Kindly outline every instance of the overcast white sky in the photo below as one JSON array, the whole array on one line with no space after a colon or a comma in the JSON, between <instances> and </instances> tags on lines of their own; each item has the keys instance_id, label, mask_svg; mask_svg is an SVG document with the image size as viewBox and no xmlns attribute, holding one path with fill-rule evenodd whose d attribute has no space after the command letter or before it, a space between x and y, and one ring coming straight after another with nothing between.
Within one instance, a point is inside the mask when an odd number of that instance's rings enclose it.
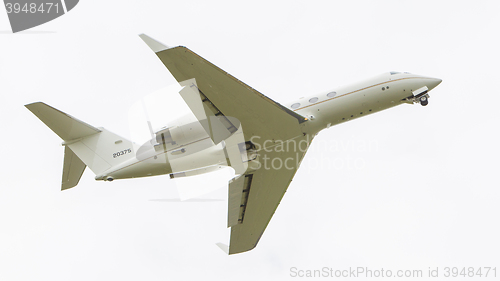
<instances>
[{"instance_id":1,"label":"overcast white sky","mask_svg":"<svg viewBox=\"0 0 500 281\"><path fill-rule=\"evenodd\" d=\"M363 267L374 269L420 269L452 267L497 267L497 279L500 272L498 160L500 156L498 68L499 62L499 1L330 1L276 2L195 1L81 1L69 14L19 34L11 34L7 14L0 8L0 114L3 149L0 173L0 280L153 280L206 279L271 280L292 279L290 268L307 269ZM129 136L128 109L142 96L176 82L162 64L137 35L143 32L171 46L182 44L278 102L285 102L390 71L405 71L443 79L443 83L431 92L428 107L403 105L325 130L316 138L256 249L244 254L226 256L214 243L229 241L226 226L227 202L223 189L192 202L177 202L178 194L167 176L99 183L88 169L75 189L60 192L63 152L62 141L22 105L41 100L86 122Z\"/></svg>"}]
</instances>

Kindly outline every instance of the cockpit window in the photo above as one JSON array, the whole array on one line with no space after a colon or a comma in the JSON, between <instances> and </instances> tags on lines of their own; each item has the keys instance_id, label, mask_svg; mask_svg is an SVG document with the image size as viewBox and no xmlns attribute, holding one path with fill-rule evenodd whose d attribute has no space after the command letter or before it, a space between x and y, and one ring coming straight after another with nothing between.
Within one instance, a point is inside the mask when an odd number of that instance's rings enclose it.
<instances>
[{"instance_id":1,"label":"cockpit window","mask_svg":"<svg viewBox=\"0 0 500 281\"><path fill-rule=\"evenodd\" d=\"M401 72L399 72L391 71L390 74L393 75L397 74L401 74Z\"/></svg>"}]
</instances>

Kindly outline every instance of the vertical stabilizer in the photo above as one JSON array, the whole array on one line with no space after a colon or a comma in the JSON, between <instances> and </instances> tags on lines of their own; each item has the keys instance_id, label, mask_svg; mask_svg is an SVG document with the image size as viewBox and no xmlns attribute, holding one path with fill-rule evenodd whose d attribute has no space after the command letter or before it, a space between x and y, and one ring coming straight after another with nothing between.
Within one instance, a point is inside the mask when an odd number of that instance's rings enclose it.
<instances>
[{"instance_id":1,"label":"vertical stabilizer","mask_svg":"<svg viewBox=\"0 0 500 281\"><path fill-rule=\"evenodd\" d=\"M130 141L103 128L99 128L100 133L91 135L74 142L66 142L65 145L71 149L96 175L102 174L102 173L110 168L119 164L127 160L135 157L133 143Z\"/></svg>"},{"instance_id":2,"label":"vertical stabilizer","mask_svg":"<svg viewBox=\"0 0 500 281\"><path fill-rule=\"evenodd\" d=\"M66 146L65 150L62 181L61 190L65 190L73 187L77 185L86 167L86 166L70 148Z\"/></svg>"}]
</instances>

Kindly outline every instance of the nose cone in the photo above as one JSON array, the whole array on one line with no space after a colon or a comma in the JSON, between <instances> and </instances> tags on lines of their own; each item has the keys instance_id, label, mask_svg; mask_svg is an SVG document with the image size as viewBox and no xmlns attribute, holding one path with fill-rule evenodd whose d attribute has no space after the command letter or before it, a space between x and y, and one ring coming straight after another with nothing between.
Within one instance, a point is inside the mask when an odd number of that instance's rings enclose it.
<instances>
[{"instance_id":1,"label":"nose cone","mask_svg":"<svg viewBox=\"0 0 500 281\"><path fill-rule=\"evenodd\" d=\"M442 82L442 80L437 78L430 78L428 82L427 81L427 86L429 90L431 90L435 88L437 86Z\"/></svg>"}]
</instances>

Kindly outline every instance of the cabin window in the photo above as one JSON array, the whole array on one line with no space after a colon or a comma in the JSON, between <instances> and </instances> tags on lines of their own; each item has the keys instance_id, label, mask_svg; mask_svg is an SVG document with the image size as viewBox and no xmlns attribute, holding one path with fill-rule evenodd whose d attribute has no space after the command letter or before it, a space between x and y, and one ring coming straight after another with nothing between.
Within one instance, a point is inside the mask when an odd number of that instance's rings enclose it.
<instances>
[{"instance_id":1,"label":"cabin window","mask_svg":"<svg viewBox=\"0 0 500 281\"><path fill-rule=\"evenodd\" d=\"M296 108L300 107L300 103L295 103L291 105L292 110L293 109L297 109Z\"/></svg>"},{"instance_id":2,"label":"cabin window","mask_svg":"<svg viewBox=\"0 0 500 281\"><path fill-rule=\"evenodd\" d=\"M310 103L314 103L318 101L318 98L316 97L314 97L309 100Z\"/></svg>"},{"instance_id":3,"label":"cabin window","mask_svg":"<svg viewBox=\"0 0 500 281\"><path fill-rule=\"evenodd\" d=\"M331 98L336 96L336 92L330 92L327 94L328 95L326 96Z\"/></svg>"}]
</instances>

